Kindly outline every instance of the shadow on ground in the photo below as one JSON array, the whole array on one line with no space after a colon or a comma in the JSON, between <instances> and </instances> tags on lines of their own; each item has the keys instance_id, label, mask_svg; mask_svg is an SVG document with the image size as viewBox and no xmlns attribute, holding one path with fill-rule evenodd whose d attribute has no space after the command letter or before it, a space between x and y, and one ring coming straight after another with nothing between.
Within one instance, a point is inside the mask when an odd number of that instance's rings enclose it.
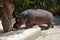
<instances>
[{"instance_id":1,"label":"shadow on ground","mask_svg":"<svg viewBox=\"0 0 60 40\"><path fill-rule=\"evenodd\" d=\"M48 30L48 27L44 26L40 26L41 30Z\"/></svg>"}]
</instances>

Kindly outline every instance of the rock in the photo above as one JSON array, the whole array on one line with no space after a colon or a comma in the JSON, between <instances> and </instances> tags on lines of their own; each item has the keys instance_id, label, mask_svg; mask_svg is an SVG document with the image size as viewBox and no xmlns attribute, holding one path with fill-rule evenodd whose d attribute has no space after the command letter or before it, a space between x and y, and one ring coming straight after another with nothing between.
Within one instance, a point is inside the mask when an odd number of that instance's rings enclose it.
<instances>
[{"instance_id":1,"label":"rock","mask_svg":"<svg viewBox=\"0 0 60 40\"><path fill-rule=\"evenodd\" d=\"M41 32L40 28L33 28L29 29L23 30L14 31L6 33L4 33L0 34L0 40L35 40L35 38L39 36Z\"/></svg>"}]
</instances>

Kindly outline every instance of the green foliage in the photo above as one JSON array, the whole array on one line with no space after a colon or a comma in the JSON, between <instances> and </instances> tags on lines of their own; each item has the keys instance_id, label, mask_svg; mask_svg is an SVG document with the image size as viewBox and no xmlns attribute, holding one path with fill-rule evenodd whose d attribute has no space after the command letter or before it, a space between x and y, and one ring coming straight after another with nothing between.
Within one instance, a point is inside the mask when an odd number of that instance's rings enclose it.
<instances>
[{"instance_id":1,"label":"green foliage","mask_svg":"<svg viewBox=\"0 0 60 40\"><path fill-rule=\"evenodd\" d=\"M13 15L15 16L19 14L23 11L27 9L44 9L50 11L55 15L59 15L60 11L59 13L60 7L60 0L11 0L11 2L15 5L15 9ZM1 15L1 11L0 9L0 13Z\"/></svg>"},{"instance_id":2,"label":"green foliage","mask_svg":"<svg viewBox=\"0 0 60 40\"><path fill-rule=\"evenodd\" d=\"M60 9L60 6L57 6L50 8L50 10L53 14L54 15L60 15L60 11L59 13Z\"/></svg>"}]
</instances>

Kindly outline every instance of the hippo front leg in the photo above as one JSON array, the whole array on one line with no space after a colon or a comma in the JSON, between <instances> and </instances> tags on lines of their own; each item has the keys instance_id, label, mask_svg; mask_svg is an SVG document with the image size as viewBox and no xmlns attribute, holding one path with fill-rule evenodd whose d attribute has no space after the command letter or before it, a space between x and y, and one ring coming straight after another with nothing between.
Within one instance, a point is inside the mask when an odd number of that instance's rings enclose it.
<instances>
[{"instance_id":1,"label":"hippo front leg","mask_svg":"<svg viewBox=\"0 0 60 40\"><path fill-rule=\"evenodd\" d=\"M31 23L27 23L25 29L32 28L33 25Z\"/></svg>"},{"instance_id":2,"label":"hippo front leg","mask_svg":"<svg viewBox=\"0 0 60 40\"><path fill-rule=\"evenodd\" d=\"M32 20L28 20L25 25L26 25L25 29L31 28L35 25L30 21Z\"/></svg>"}]
</instances>

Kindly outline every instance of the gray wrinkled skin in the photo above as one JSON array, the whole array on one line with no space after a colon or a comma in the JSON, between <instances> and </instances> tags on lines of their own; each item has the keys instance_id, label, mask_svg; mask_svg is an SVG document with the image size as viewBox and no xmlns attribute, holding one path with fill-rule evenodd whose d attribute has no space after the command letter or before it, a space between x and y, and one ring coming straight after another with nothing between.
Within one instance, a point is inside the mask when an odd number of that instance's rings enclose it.
<instances>
[{"instance_id":1,"label":"gray wrinkled skin","mask_svg":"<svg viewBox=\"0 0 60 40\"><path fill-rule=\"evenodd\" d=\"M37 9L33 10L35 9L29 9L27 10L26 10L21 13L17 16L15 20L16 20L16 22L13 27L14 28L19 29L22 24L25 24L27 26L24 28L30 28L35 25L39 25L40 26L42 24L47 24L48 25L48 29L51 28L53 28L54 24L53 23L53 17L52 13L49 12L45 10Z\"/></svg>"}]
</instances>

